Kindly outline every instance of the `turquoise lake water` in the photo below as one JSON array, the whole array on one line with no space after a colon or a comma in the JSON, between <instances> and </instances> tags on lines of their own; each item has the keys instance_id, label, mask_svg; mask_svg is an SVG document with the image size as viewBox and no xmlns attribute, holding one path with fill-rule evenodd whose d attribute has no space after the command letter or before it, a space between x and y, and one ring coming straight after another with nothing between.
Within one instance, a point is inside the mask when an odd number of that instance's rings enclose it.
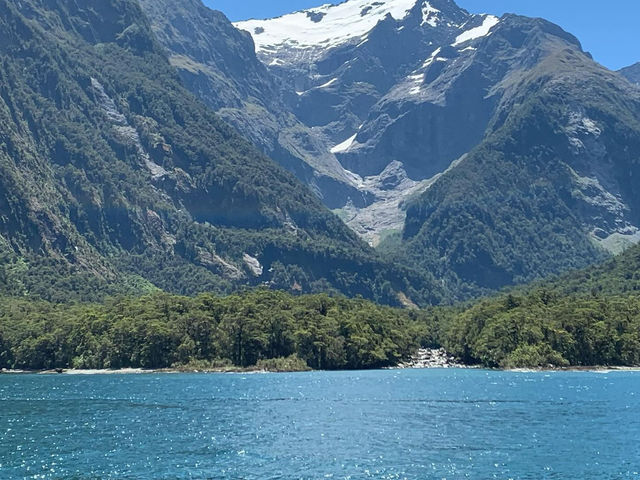
<instances>
[{"instance_id":1,"label":"turquoise lake water","mask_svg":"<svg viewBox=\"0 0 640 480\"><path fill-rule=\"evenodd\" d=\"M640 372L586 373L524 373L471 370L390 370L386 371L285 374L172 374L80 376L0 375L0 479L290 479L462 479L601 480L640 479Z\"/></svg>"}]
</instances>

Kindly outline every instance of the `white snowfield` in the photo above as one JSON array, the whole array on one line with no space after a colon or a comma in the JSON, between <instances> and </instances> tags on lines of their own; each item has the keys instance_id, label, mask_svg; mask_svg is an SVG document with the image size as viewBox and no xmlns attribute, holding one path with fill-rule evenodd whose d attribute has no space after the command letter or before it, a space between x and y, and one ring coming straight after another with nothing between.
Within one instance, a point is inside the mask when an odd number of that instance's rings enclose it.
<instances>
[{"instance_id":1,"label":"white snowfield","mask_svg":"<svg viewBox=\"0 0 640 480\"><path fill-rule=\"evenodd\" d=\"M272 47L286 45L293 48L303 49L320 47L324 48L337 46L353 39L359 39L373 29L379 21L390 15L397 20L403 19L416 4L417 0L349 0L336 6L328 4L315 8L289 14L276 18L264 20L250 20L234 23L236 27L251 33L258 53L272 53ZM438 10L425 7L425 21L435 25L435 14Z\"/></svg>"},{"instance_id":2,"label":"white snowfield","mask_svg":"<svg viewBox=\"0 0 640 480\"><path fill-rule=\"evenodd\" d=\"M330 151L335 154L337 153L341 153L346 151L352 146L356 139L357 135L357 133L352 136L343 142L333 147Z\"/></svg>"},{"instance_id":3,"label":"white snowfield","mask_svg":"<svg viewBox=\"0 0 640 480\"><path fill-rule=\"evenodd\" d=\"M484 20L482 25L470 29L464 32L457 37L455 42L454 42L453 46L457 46L472 40L489 35L491 29L499 23L499 18L495 16L491 15L487 15Z\"/></svg>"},{"instance_id":4,"label":"white snowfield","mask_svg":"<svg viewBox=\"0 0 640 480\"><path fill-rule=\"evenodd\" d=\"M427 2L425 2L422 7L422 11L423 17L421 25L423 26L427 24L433 27L437 27L439 19L438 15L440 11L432 6Z\"/></svg>"},{"instance_id":5,"label":"white snowfield","mask_svg":"<svg viewBox=\"0 0 640 480\"><path fill-rule=\"evenodd\" d=\"M440 11L425 0L347 0L337 5L326 4L319 7L287 14L280 17L268 19L254 19L233 23L237 28L247 31L252 35L256 48L256 53L271 60L270 65L278 65L283 62L278 57L278 52L282 50L295 51L308 60L316 53L353 41L366 42L368 34L376 25L388 15L397 20L403 20L419 2L422 9L422 27L437 27L442 20ZM454 47L490 34L492 28L499 23L499 18L492 15L485 15L482 25L463 31L455 40Z\"/></svg>"}]
</instances>

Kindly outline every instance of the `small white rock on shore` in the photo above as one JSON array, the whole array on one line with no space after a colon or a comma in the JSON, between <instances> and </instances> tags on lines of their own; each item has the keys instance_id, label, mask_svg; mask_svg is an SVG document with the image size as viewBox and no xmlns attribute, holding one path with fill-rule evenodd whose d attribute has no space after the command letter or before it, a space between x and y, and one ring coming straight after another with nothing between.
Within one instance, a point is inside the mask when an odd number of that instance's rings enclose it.
<instances>
[{"instance_id":1,"label":"small white rock on shore","mask_svg":"<svg viewBox=\"0 0 640 480\"><path fill-rule=\"evenodd\" d=\"M440 368L466 368L466 366L460 363L451 355L446 350L442 349L419 349L415 355L407 362L399 364L396 368L407 369L417 369Z\"/></svg>"}]
</instances>

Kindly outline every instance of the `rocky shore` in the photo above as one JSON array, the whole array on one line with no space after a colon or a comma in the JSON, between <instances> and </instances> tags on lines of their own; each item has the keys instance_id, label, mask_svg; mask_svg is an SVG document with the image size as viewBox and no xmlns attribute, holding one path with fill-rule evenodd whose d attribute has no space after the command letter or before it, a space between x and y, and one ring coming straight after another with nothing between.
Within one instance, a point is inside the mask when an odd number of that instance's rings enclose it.
<instances>
[{"instance_id":1,"label":"rocky shore","mask_svg":"<svg viewBox=\"0 0 640 480\"><path fill-rule=\"evenodd\" d=\"M451 355L446 350L442 349L419 349L415 355L407 362L399 364L396 368L407 369L417 369L440 368L467 368L469 367L460 363Z\"/></svg>"}]
</instances>

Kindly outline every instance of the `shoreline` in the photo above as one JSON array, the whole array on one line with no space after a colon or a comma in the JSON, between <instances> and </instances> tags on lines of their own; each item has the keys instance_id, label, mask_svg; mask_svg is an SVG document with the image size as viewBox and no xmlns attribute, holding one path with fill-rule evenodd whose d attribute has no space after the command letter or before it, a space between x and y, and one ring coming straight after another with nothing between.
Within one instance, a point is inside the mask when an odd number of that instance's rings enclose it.
<instances>
[{"instance_id":1,"label":"shoreline","mask_svg":"<svg viewBox=\"0 0 640 480\"><path fill-rule=\"evenodd\" d=\"M379 368L370 370L427 370L446 369L453 370L458 369L465 370L472 369L518 373L573 372L609 373L614 372L640 372L640 366L579 366L557 367L553 366L541 367L506 368L493 368L480 365L469 365L461 363L452 355L442 348L421 348L409 359L394 366ZM110 369L83 369L61 368L42 370L17 370L1 369L0 374L57 375L127 375L197 373L234 374L298 373L316 371L309 368L288 365L292 368L267 368L263 365L247 367L226 366L208 367L200 368L188 365L165 368L152 369L136 368ZM351 371L345 369L335 371Z\"/></svg>"},{"instance_id":2,"label":"shoreline","mask_svg":"<svg viewBox=\"0 0 640 480\"><path fill-rule=\"evenodd\" d=\"M198 369L170 368L149 369L137 368L111 369L70 369L28 370L14 370L4 369L0 370L0 375L4 374L43 375L63 375L80 376L103 375L137 375L160 374L199 373L224 373L245 374L268 373L294 373L301 372L297 370L287 371L281 371L252 368L244 369L240 367L236 368Z\"/></svg>"},{"instance_id":3,"label":"shoreline","mask_svg":"<svg viewBox=\"0 0 640 480\"><path fill-rule=\"evenodd\" d=\"M294 370L288 371L245 368L195 369L169 368L155 369L127 368L118 370L104 369L65 369L43 370L12 370L4 369L0 370L0 375L57 375L80 376L107 375L138 375L161 374L259 374L292 373L316 372L321 370ZM414 367L399 366L368 370L368 371L383 370L465 370L474 369L498 372L519 373L573 373L577 372L592 373L640 372L640 367L624 366L606 366L547 368L524 368L506 369L490 368L474 365L465 365L458 364L447 366L436 366ZM339 371L351 371L349 370L335 370Z\"/></svg>"},{"instance_id":4,"label":"shoreline","mask_svg":"<svg viewBox=\"0 0 640 480\"><path fill-rule=\"evenodd\" d=\"M528 368L498 369L495 370L500 371L519 373L555 372L585 372L598 373L621 372L640 372L640 367L634 366L572 366L568 367L550 367Z\"/></svg>"}]
</instances>

